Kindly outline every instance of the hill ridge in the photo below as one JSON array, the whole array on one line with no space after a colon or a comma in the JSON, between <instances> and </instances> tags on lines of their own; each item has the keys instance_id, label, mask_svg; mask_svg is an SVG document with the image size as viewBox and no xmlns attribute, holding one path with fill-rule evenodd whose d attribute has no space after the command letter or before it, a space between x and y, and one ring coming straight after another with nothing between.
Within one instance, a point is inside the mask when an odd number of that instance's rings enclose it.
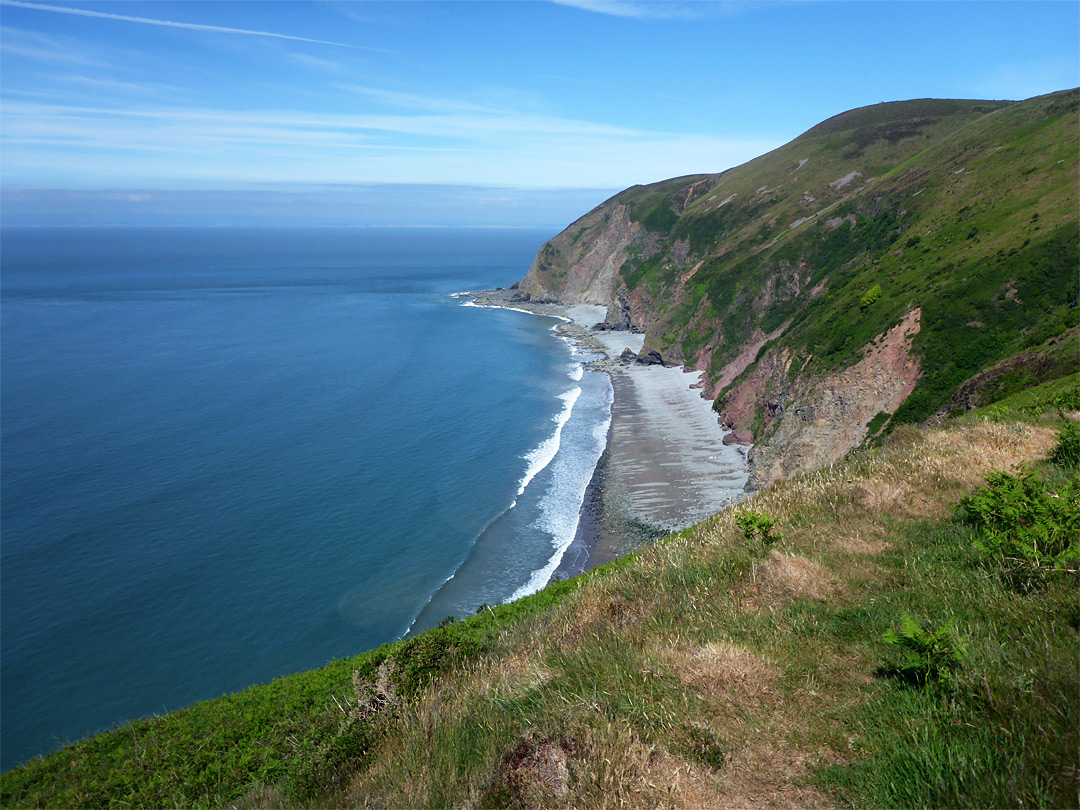
<instances>
[{"instance_id":1,"label":"hill ridge","mask_svg":"<svg viewBox=\"0 0 1080 810\"><path fill-rule=\"evenodd\" d=\"M867 436L869 423L883 413L884 429L933 416L967 380L1010 355L1063 334L1077 322L1075 267L1078 263L1078 89L1017 101L919 99L870 105L833 116L778 149L721 173L685 176L622 191L578 220L542 247L518 289L532 299L607 305L607 327L645 330L647 348L670 361L706 371L718 414L740 442L752 444L753 486L836 460ZM919 331L913 335L909 359L918 365L917 381L902 404L856 380L837 389L837 374L854 366L916 307L924 310ZM861 402L859 410L778 427L788 413L806 414L827 389L834 399ZM970 349L945 363L948 344Z\"/></svg>"}]
</instances>

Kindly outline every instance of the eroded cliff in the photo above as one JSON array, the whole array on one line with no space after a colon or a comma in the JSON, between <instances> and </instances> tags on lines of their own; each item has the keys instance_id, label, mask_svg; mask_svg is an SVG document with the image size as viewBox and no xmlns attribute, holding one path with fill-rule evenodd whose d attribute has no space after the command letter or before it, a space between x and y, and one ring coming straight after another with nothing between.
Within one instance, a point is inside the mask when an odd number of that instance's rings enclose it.
<instances>
[{"instance_id":1,"label":"eroded cliff","mask_svg":"<svg viewBox=\"0 0 1080 810\"><path fill-rule=\"evenodd\" d=\"M925 99L864 107L830 118L780 149L724 173L689 176L625 190L577 221L541 248L519 291L533 299L607 305L606 328L645 330L645 351L707 372L703 394L715 399L717 414L733 431L729 441L757 444L751 455L753 485L832 463L871 434L955 410L959 387L986 369L1065 335L1077 322L1078 210L1078 91L1072 90L1019 102Z\"/></svg>"}]
</instances>

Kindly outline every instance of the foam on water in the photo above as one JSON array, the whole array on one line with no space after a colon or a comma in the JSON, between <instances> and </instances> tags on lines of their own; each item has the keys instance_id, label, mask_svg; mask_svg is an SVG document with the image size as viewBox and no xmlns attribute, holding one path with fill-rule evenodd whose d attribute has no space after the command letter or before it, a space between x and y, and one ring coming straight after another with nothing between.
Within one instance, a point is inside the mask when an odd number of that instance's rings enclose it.
<instances>
[{"instance_id":1,"label":"foam on water","mask_svg":"<svg viewBox=\"0 0 1080 810\"><path fill-rule=\"evenodd\" d=\"M562 431L571 416L574 405L581 393L581 388L577 387L559 396L564 403L564 407L554 418L556 425L554 433L546 439L536 448L528 453L525 458L529 463L516 495L521 496L535 476L548 466L556 456L560 447Z\"/></svg>"},{"instance_id":2,"label":"foam on water","mask_svg":"<svg viewBox=\"0 0 1080 810\"><path fill-rule=\"evenodd\" d=\"M605 448L611 421L610 410L613 393L609 384L601 406L608 416L594 425L589 435L581 437L581 444L574 444L574 451L561 453L553 469L552 482L539 504L541 514L534 527L551 536L553 552L545 565L532 572L527 582L515 591L507 601L513 601L536 592L547 585L576 536L582 503L594 470Z\"/></svg>"}]
</instances>

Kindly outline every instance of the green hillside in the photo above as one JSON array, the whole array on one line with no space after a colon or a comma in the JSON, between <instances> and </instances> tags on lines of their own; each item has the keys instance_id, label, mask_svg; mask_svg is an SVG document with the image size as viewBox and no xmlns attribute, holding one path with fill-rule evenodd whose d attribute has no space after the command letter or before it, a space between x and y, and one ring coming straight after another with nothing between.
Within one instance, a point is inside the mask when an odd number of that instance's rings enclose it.
<instances>
[{"instance_id":1,"label":"green hillside","mask_svg":"<svg viewBox=\"0 0 1080 810\"><path fill-rule=\"evenodd\" d=\"M960 385L997 362L1062 335L1076 324L1080 243L1078 90L1072 90L1019 102L920 100L875 105L832 117L781 148L723 174L686 177L624 191L545 245L521 288L541 297L575 301L574 277L593 269L583 257L598 245L608 247L620 270L606 290L612 310L631 312L634 326L648 330L646 344L671 362L696 365L708 372L717 409L729 424L760 442L772 435L787 403L797 406L825 376L853 367L872 343L917 308L921 319L910 350L919 367L913 391L891 415L890 423L919 422L946 408Z\"/></svg>"}]
</instances>

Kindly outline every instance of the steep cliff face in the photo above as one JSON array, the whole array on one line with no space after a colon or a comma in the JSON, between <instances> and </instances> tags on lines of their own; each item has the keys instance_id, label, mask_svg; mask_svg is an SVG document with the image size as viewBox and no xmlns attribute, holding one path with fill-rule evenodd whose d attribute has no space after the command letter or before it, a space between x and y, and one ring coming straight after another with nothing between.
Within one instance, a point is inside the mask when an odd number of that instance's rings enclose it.
<instances>
[{"instance_id":1,"label":"steep cliff face","mask_svg":"<svg viewBox=\"0 0 1080 810\"><path fill-rule=\"evenodd\" d=\"M797 379L790 394L782 390L772 397L757 396L765 402L772 418L764 432L767 437L750 451L752 466L751 489L802 471L816 469L836 462L866 437L871 423L880 413L887 418L898 408L912 391L919 377L919 361L912 354L912 338L919 332L921 311L917 308L906 314L898 325L864 348L862 360L843 371L816 378ZM743 385L755 390L748 380ZM768 381L775 385L778 381L774 378Z\"/></svg>"},{"instance_id":2,"label":"steep cliff face","mask_svg":"<svg viewBox=\"0 0 1080 810\"><path fill-rule=\"evenodd\" d=\"M663 249L663 236L652 227L655 223L641 216L643 197L647 204L658 192L666 198L680 198L684 207L693 197L693 191L716 177L711 175L675 179L647 187L636 186L622 192L576 221L540 249L519 289L533 299L554 300L569 304L589 303L610 306L609 318L612 325L633 323L642 327L655 316L657 309L645 291L627 290L621 272L628 262L656 257Z\"/></svg>"},{"instance_id":3,"label":"steep cliff face","mask_svg":"<svg viewBox=\"0 0 1080 810\"><path fill-rule=\"evenodd\" d=\"M556 299L564 303L609 305L618 281L618 272L632 244L642 231L641 225L630 220L628 207L620 204L602 206L576 222L561 234L548 242L537 255L526 277L520 284L520 290L536 299Z\"/></svg>"},{"instance_id":4,"label":"steep cliff face","mask_svg":"<svg viewBox=\"0 0 1080 810\"><path fill-rule=\"evenodd\" d=\"M646 350L706 372L706 390L736 441L758 444L750 456L756 484L833 462L882 426L922 420L951 408L960 385L996 363L1064 334L1077 322L1078 208L1078 90L1017 102L924 99L863 107L829 119L778 150L723 173L679 178L625 190L577 221L542 248L519 289L534 299L607 305L607 327L644 330Z\"/></svg>"}]
</instances>

